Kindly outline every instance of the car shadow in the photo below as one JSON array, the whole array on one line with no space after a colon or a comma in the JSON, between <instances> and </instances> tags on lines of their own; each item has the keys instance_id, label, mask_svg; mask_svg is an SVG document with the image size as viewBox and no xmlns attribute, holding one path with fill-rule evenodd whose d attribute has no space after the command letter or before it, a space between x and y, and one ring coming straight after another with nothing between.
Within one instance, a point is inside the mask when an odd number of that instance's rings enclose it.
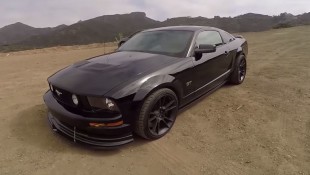
<instances>
[{"instance_id":1,"label":"car shadow","mask_svg":"<svg viewBox=\"0 0 310 175\"><path fill-rule=\"evenodd\" d=\"M10 126L12 135L19 141L23 144L34 146L46 151L59 152L68 152L78 154L87 154L103 156L105 155L107 156L117 154L123 151L135 149L135 148L147 143L149 142L137 136L134 136L134 142L123 146L112 148L100 148L100 149L82 145L80 144L76 144L72 141L52 131L48 123L47 118L47 110L46 105L42 104L40 105L33 106L18 113L17 117L13 118Z\"/></svg>"}]
</instances>

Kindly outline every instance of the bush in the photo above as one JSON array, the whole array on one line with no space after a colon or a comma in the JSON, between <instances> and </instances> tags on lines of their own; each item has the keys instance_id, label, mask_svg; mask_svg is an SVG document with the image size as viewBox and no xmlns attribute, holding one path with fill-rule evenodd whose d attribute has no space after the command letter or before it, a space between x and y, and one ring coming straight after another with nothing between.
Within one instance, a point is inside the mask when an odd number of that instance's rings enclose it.
<instances>
[{"instance_id":1,"label":"bush","mask_svg":"<svg viewBox=\"0 0 310 175\"><path fill-rule=\"evenodd\" d=\"M273 26L273 29L288 28L293 27L293 25L289 23L278 23L280 24L275 24L277 25Z\"/></svg>"}]
</instances>

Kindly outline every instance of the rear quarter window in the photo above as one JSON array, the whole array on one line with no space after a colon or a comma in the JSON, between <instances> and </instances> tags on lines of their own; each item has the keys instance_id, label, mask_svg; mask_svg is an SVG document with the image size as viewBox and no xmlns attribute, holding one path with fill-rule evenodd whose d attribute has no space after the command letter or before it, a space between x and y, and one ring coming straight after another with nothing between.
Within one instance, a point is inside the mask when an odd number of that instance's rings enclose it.
<instances>
[{"instance_id":1,"label":"rear quarter window","mask_svg":"<svg viewBox=\"0 0 310 175\"><path fill-rule=\"evenodd\" d=\"M221 37L219 33L220 32L214 31L204 31L200 33L199 33L197 37L196 42L197 45L206 44L215 45L222 44L223 42Z\"/></svg>"},{"instance_id":2,"label":"rear quarter window","mask_svg":"<svg viewBox=\"0 0 310 175\"><path fill-rule=\"evenodd\" d=\"M221 35L223 39L224 43L228 43L236 39L235 38L235 37L228 33L229 32L221 31Z\"/></svg>"}]
</instances>

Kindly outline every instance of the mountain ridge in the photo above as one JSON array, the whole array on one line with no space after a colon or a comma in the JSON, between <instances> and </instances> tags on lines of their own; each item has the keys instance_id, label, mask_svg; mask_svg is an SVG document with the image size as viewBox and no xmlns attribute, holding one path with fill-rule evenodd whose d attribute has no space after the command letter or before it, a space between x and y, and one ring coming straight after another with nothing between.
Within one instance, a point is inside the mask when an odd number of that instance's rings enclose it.
<instances>
[{"instance_id":1,"label":"mountain ridge","mask_svg":"<svg viewBox=\"0 0 310 175\"><path fill-rule=\"evenodd\" d=\"M5 45L17 43L22 41L33 36L42 35L46 34L53 31L62 29L63 28L68 27L65 25L60 25L55 27L37 28L19 22L5 26L2 28L0 28L0 45Z\"/></svg>"},{"instance_id":2,"label":"mountain ridge","mask_svg":"<svg viewBox=\"0 0 310 175\"><path fill-rule=\"evenodd\" d=\"M127 36L134 32L149 28L169 26L188 25L211 26L221 28L230 32L257 32L267 30L274 28L288 27L300 25L310 25L310 13L305 13L297 16L287 13L282 13L277 16L271 16L260 14L248 13L234 17L224 17L216 16L213 18L199 17L181 17L171 18L164 21L158 21L150 18L143 12L131 12L133 13L125 14L105 15L82 21L76 23L68 26L62 25L55 27L39 28L35 28L19 22L0 28L0 51L4 52L9 51L30 49L57 46L90 44L115 41L115 37Z\"/></svg>"}]
</instances>

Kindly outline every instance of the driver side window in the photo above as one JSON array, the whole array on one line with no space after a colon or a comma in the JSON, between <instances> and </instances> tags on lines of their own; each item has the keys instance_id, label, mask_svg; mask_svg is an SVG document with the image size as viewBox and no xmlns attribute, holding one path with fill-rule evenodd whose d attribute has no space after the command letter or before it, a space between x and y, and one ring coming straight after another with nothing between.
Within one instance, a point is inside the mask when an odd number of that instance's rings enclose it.
<instances>
[{"instance_id":1,"label":"driver side window","mask_svg":"<svg viewBox=\"0 0 310 175\"><path fill-rule=\"evenodd\" d=\"M221 37L219 33L220 32L214 31L204 31L200 33L199 33L197 37L196 42L197 46L201 45L202 44L215 45L217 46L223 44L222 38Z\"/></svg>"}]
</instances>

